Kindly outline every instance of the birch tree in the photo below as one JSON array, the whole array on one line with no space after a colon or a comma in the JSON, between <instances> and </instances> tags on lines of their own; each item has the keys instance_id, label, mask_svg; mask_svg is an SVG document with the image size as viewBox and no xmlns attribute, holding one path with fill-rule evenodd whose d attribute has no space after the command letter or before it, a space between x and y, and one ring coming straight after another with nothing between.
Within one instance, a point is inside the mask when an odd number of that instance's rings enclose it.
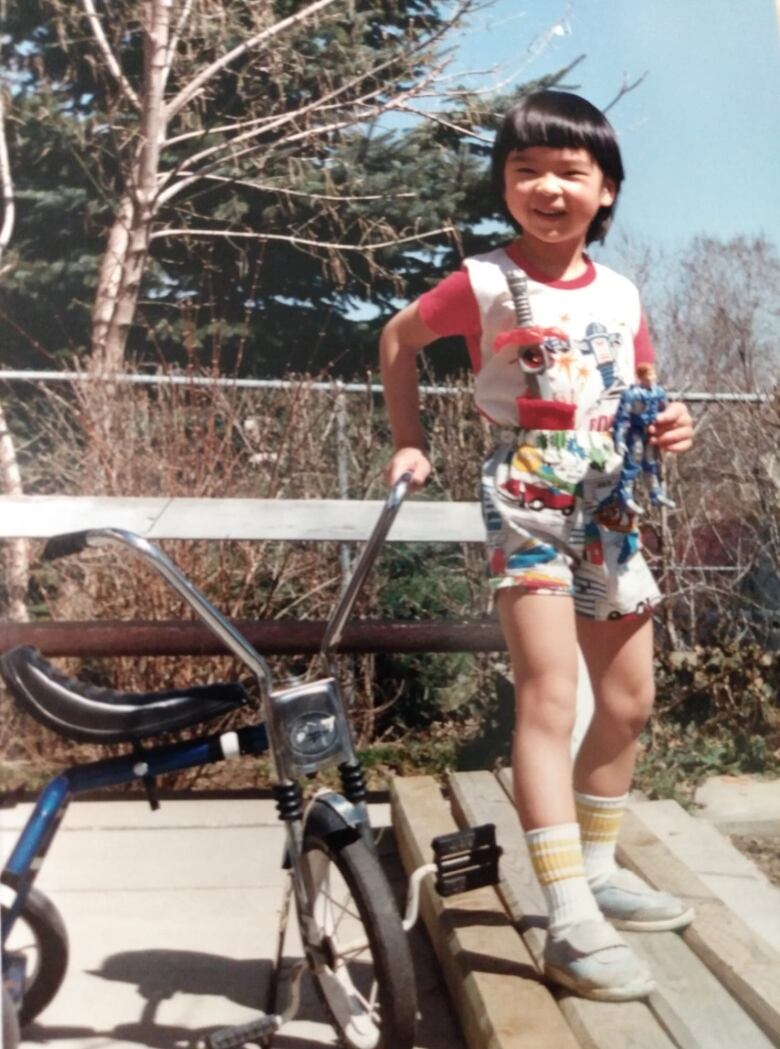
<instances>
[{"instance_id":1,"label":"birch tree","mask_svg":"<svg viewBox=\"0 0 780 1049\"><path fill-rule=\"evenodd\" d=\"M26 597L29 578L29 545L27 539L17 538L8 541L5 552L6 570L6 587L8 595L8 615L11 620L25 622L29 618L26 601ZM2 220L0 224L0 281L10 268L6 255L13 231L15 216L14 190L5 132L6 122L6 102L4 85L0 85L0 189L2 193ZM0 399L0 489L3 494L14 496L23 494L21 478L14 442L6 420L3 404Z\"/></svg>"},{"instance_id":2,"label":"birch tree","mask_svg":"<svg viewBox=\"0 0 780 1049\"><path fill-rule=\"evenodd\" d=\"M230 238L232 242L281 240L330 260L355 252L368 256L391 244L419 242L443 232L420 221L402 229L379 217L364 221L348 240L337 236L328 242L305 228L269 231L244 227L239 221L198 223L197 195L212 185L229 185L278 194L281 209L290 193L306 196L319 217L327 213L337 233L339 207L360 195L360 188L345 184L328 193L327 151L338 138L389 113L405 111L417 100L429 111L447 56L440 53L445 34L462 20L473 0L458 0L446 16L430 1L374 4L357 0L316 0L307 4L286 0L151 0L102 3L98 0L53 0L45 5L54 16L57 34L74 63L80 63L82 85L99 97L105 115L101 148L114 151L113 179L116 204L97 280L92 317L91 366L110 373L121 369L152 245L176 238ZM338 50L349 60L349 75L330 78L324 61ZM311 190L313 171L325 192Z\"/></svg>"}]
</instances>

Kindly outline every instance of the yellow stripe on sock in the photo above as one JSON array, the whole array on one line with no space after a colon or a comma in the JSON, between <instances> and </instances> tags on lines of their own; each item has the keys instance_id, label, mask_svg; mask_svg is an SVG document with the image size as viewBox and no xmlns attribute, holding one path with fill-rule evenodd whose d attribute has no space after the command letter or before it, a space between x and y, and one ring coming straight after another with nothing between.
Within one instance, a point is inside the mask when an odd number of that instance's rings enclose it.
<instances>
[{"instance_id":1,"label":"yellow stripe on sock","mask_svg":"<svg viewBox=\"0 0 780 1049\"><path fill-rule=\"evenodd\" d=\"M577 800L576 809L583 843L590 842L597 842L606 844L617 840L624 815L624 808L600 808L592 805L584 804Z\"/></svg>"},{"instance_id":2,"label":"yellow stripe on sock","mask_svg":"<svg viewBox=\"0 0 780 1049\"><path fill-rule=\"evenodd\" d=\"M534 871L541 885L547 885L553 882L570 878L584 876L585 872L581 849L576 839L562 842L544 843L532 843L529 848L529 854Z\"/></svg>"}]
</instances>

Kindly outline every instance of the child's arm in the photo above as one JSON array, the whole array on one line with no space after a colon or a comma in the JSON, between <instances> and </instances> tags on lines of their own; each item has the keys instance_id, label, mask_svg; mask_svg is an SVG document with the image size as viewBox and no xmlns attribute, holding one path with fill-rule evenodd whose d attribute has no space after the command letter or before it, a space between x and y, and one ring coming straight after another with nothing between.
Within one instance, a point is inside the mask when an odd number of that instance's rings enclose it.
<instances>
[{"instance_id":1,"label":"child's arm","mask_svg":"<svg viewBox=\"0 0 780 1049\"><path fill-rule=\"evenodd\" d=\"M380 360L385 399L392 433L394 451L386 471L387 484L392 485L406 471L412 472L412 486L416 488L425 483L431 471L431 466L425 451L426 443L419 410L419 389L416 357L419 351L438 337L420 318L418 303L414 302L402 310L392 318L384 328L380 341Z\"/></svg>"}]
</instances>

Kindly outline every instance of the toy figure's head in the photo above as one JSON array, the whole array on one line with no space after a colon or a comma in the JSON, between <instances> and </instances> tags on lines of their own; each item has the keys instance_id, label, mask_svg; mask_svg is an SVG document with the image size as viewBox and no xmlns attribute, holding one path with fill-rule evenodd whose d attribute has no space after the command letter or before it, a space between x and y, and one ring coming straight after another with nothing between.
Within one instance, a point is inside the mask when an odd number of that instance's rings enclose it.
<instances>
[{"instance_id":1,"label":"toy figure's head","mask_svg":"<svg viewBox=\"0 0 780 1049\"><path fill-rule=\"evenodd\" d=\"M636 369L636 376L639 384L648 389L652 388L656 381L656 373L654 365L649 362L643 362L638 365Z\"/></svg>"}]
</instances>

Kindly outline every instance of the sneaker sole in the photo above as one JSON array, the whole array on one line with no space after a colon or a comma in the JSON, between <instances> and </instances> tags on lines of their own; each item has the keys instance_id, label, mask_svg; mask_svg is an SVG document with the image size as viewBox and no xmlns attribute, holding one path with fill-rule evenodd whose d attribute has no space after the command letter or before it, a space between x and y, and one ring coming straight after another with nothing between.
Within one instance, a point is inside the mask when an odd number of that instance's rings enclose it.
<instances>
[{"instance_id":1,"label":"sneaker sole","mask_svg":"<svg viewBox=\"0 0 780 1049\"><path fill-rule=\"evenodd\" d=\"M619 987L602 988L594 987L582 987L577 981L564 971L546 964L544 970L545 978L551 982L570 990L578 996L592 1000L610 1002L616 1002L645 999L658 987L653 979L639 981Z\"/></svg>"},{"instance_id":2,"label":"sneaker sole","mask_svg":"<svg viewBox=\"0 0 780 1049\"><path fill-rule=\"evenodd\" d=\"M695 910L691 908L682 914L669 918L652 920L611 918L608 914L604 915L616 929L628 931L648 932L672 931L684 928L691 924L695 918Z\"/></svg>"}]
</instances>

